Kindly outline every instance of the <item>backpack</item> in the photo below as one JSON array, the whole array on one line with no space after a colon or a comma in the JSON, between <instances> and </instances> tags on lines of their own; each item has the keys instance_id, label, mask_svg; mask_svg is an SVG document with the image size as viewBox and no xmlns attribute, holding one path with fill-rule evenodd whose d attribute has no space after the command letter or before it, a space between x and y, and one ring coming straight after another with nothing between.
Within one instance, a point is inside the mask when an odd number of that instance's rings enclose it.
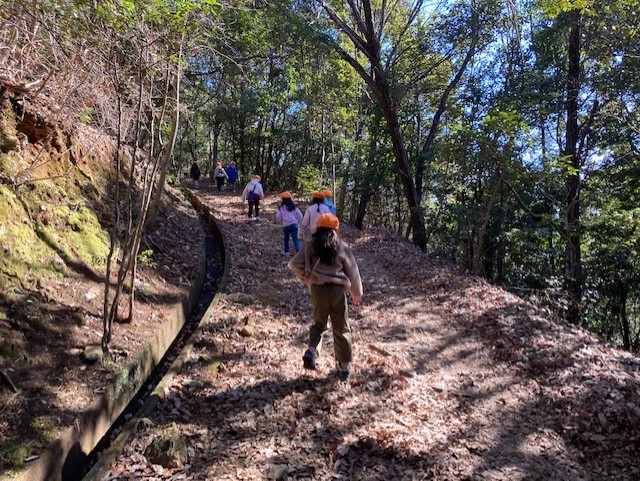
<instances>
[{"instance_id":1,"label":"backpack","mask_svg":"<svg viewBox=\"0 0 640 481\"><path fill-rule=\"evenodd\" d=\"M260 195L254 192L257 186L257 184L255 184L253 189L250 191L249 192L247 196L247 200L250 202L253 202L257 200L260 200Z\"/></svg>"}]
</instances>

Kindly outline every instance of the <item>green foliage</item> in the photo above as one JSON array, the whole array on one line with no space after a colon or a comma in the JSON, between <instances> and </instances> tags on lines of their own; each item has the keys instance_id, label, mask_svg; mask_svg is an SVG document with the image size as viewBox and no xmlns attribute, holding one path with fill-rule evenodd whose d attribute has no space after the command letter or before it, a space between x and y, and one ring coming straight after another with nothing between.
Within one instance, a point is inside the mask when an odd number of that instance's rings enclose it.
<instances>
[{"instance_id":1,"label":"green foliage","mask_svg":"<svg viewBox=\"0 0 640 481\"><path fill-rule=\"evenodd\" d=\"M564 13L573 11L586 12L592 9L594 2L593 0L540 0L540 7L545 14L551 18L555 18Z\"/></svg>"},{"instance_id":2,"label":"green foliage","mask_svg":"<svg viewBox=\"0 0 640 481\"><path fill-rule=\"evenodd\" d=\"M31 453L30 448L22 445L20 446L10 444L6 444L0 447L0 458L2 458L5 464L9 466L9 469L21 469L25 464L25 460Z\"/></svg>"},{"instance_id":3,"label":"green foliage","mask_svg":"<svg viewBox=\"0 0 640 481\"><path fill-rule=\"evenodd\" d=\"M297 177L297 189L302 195L310 196L312 192L319 190L322 186L321 179L321 172L316 167L309 165L303 165L297 172L296 179Z\"/></svg>"},{"instance_id":4,"label":"green foliage","mask_svg":"<svg viewBox=\"0 0 640 481\"><path fill-rule=\"evenodd\" d=\"M110 353L105 353L102 358L101 363L103 367L110 371L115 371L115 370L117 366L114 359L113 355Z\"/></svg>"},{"instance_id":5,"label":"green foliage","mask_svg":"<svg viewBox=\"0 0 640 481\"><path fill-rule=\"evenodd\" d=\"M137 258L140 265L151 268L157 268L158 264L153 260L153 249L146 249L139 253Z\"/></svg>"}]
</instances>

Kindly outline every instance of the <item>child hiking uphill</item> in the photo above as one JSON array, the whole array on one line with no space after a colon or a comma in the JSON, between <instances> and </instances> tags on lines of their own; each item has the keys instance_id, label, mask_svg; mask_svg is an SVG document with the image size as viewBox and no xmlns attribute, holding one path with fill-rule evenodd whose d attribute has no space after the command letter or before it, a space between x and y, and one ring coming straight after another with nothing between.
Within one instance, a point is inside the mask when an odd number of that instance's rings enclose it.
<instances>
[{"instance_id":1,"label":"child hiking uphill","mask_svg":"<svg viewBox=\"0 0 640 481\"><path fill-rule=\"evenodd\" d=\"M227 175L228 189L232 189L235 193L238 179L238 172L236 166L236 161L231 161L229 165L226 167L225 171Z\"/></svg>"},{"instance_id":2,"label":"child hiking uphill","mask_svg":"<svg viewBox=\"0 0 640 481\"><path fill-rule=\"evenodd\" d=\"M241 199L248 201L248 215L247 222L251 222L254 208L255 208L255 220L260 222L259 209L260 200L264 197L264 194L261 182L261 177L258 175L253 175L252 179L245 187L241 195Z\"/></svg>"},{"instance_id":3,"label":"child hiking uphill","mask_svg":"<svg viewBox=\"0 0 640 481\"><path fill-rule=\"evenodd\" d=\"M223 186L226 180L228 180L228 176L226 172L222 166L222 162L217 162L215 170L213 175L215 179L216 183L217 191L221 192Z\"/></svg>"},{"instance_id":4,"label":"child hiking uphill","mask_svg":"<svg viewBox=\"0 0 640 481\"><path fill-rule=\"evenodd\" d=\"M283 202L276 213L276 220L282 225L284 236L284 254L289 255L289 249L290 245L289 240L290 236L292 240L296 254L300 249L300 244L298 236L298 227L303 218L303 216L299 208L294 204L291 193L287 191L280 193Z\"/></svg>"},{"instance_id":5,"label":"child hiking uphill","mask_svg":"<svg viewBox=\"0 0 640 481\"><path fill-rule=\"evenodd\" d=\"M197 161L194 161L190 169L190 177L194 180L194 184L195 188L199 188L199 181L201 174L201 172L198 164Z\"/></svg>"},{"instance_id":6,"label":"child hiking uphill","mask_svg":"<svg viewBox=\"0 0 640 481\"><path fill-rule=\"evenodd\" d=\"M351 294L355 304L359 303L363 294L363 289L358 267L351 250L338 236L339 220L332 214L328 213L320 216L317 222L317 229L311 242L305 243L289 264L295 275L309 286L313 308L314 321L309 331L308 348L303 356L303 364L306 369L316 369L316 360L320 353L323 333L327 330L328 319L330 316L334 343L334 353L339 379L345 382L349 377L352 358L352 338L348 315L347 292Z\"/></svg>"},{"instance_id":7,"label":"child hiking uphill","mask_svg":"<svg viewBox=\"0 0 640 481\"><path fill-rule=\"evenodd\" d=\"M333 198L333 194L331 190L328 189L323 191L324 197L324 203L329 209L332 214L337 215L337 209L332 199Z\"/></svg>"},{"instance_id":8,"label":"child hiking uphill","mask_svg":"<svg viewBox=\"0 0 640 481\"><path fill-rule=\"evenodd\" d=\"M303 227L305 234L304 236L305 240L311 240L311 236L316 232L317 221L322 214L330 213L329 208L324 203L324 194L321 192L314 192L312 195L312 202L305 212L301 225ZM306 231L310 231L307 236Z\"/></svg>"}]
</instances>

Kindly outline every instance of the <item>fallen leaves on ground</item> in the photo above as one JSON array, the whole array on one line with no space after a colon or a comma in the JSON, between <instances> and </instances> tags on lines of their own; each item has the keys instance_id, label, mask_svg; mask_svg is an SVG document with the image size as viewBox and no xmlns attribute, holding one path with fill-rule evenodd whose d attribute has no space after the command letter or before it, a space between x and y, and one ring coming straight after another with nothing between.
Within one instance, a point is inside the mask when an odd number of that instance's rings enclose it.
<instances>
[{"instance_id":1,"label":"fallen leaves on ground","mask_svg":"<svg viewBox=\"0 0 640 481\"><path fill-rule=\"evenodd\" d=\"M316 372L303 371L301 359L312 314L308 290L293 278L282 250L282 230L274 221L276 195L265 198L261 222L248 224L239 198L204 190L198 195L213 210L225 236L231 259L230 278L214 316L203 325L193 351L148 424L143 424L105 479L251 480L256 479L337 480L520 480L639 479L640 463L637 455L640 426L638 358L604 343L581 329L551 318L542 310L453 266L431 259L404 240L380 228L360 232L341 226L341 236L353 247L363 276L365 292L361 306L350 306L355 358L352 375L348 383L339 383L333 368L331 335L327 334ZM176 470L154 466L143 455L146 447L174 422L188 445L188 464ZM251 318L252 333L243 332Z\"/></svg>"}]
</instances>

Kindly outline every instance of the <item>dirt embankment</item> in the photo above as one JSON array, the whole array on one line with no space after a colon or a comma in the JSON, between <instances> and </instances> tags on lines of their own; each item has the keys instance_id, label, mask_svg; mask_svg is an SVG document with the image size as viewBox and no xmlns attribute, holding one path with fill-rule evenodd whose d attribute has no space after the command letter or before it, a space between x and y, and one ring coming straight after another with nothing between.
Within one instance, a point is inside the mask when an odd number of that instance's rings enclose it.
<instances>
[{"instance_id":1,"label":"dirt embankment","mask_svg":"<svg viewBox=\"0 0 640 481\"><path fill-rule=\"evenodd\" d=\"M0 476L36 456L66 428L74 425L80 412L95 400L165 320L174 303L184 296L199 259L195 253L202 247L203 231L199 219L182 194L169 188L155 228L143 238L144 261L139 264L136 314L132 324L113 326L112 359L102 363L88 364L81 357L84 347L101 341L105 267L109 246L108 228L113 216L109 193L113 177L113 141L86 127L78 126L73 133L64 132L31 112L22 112L20 100L0 94L0 372Z\"/></svg>"},{"instance_id":2,"label":"dirt embankment","mask_svg":"<svg viewBox=\"0 0 640 481\"><path fill-rule=\"evenodd\" d=\"M109 474L109 479L223 479L476 480L517 480L640 479L640 410L636 404L640 391L639 360L579 329L549 318L545 312L504 291L445 264L432 260L403 240L380 229L360 232L342 226L341 234L354 249L364 279L365 293L361 307L350 306L355 346L354 370L349 383L339 383L333 369L331 337L327 335L317 372L304 372L301 359L312 314L307 290L293 278L281 249L282 232L272 219L277 203L275 196L266 198L262 222L247 224L239 197L214 193L204 188L198 193L216 215L229 244L232 262L231 277L216 314L208 323L189 359L151 419L139 430ZM188 459L181 467L164 467L150 463L145 449L173 423L186 443Z\"/></svg>"}]
</instances>

